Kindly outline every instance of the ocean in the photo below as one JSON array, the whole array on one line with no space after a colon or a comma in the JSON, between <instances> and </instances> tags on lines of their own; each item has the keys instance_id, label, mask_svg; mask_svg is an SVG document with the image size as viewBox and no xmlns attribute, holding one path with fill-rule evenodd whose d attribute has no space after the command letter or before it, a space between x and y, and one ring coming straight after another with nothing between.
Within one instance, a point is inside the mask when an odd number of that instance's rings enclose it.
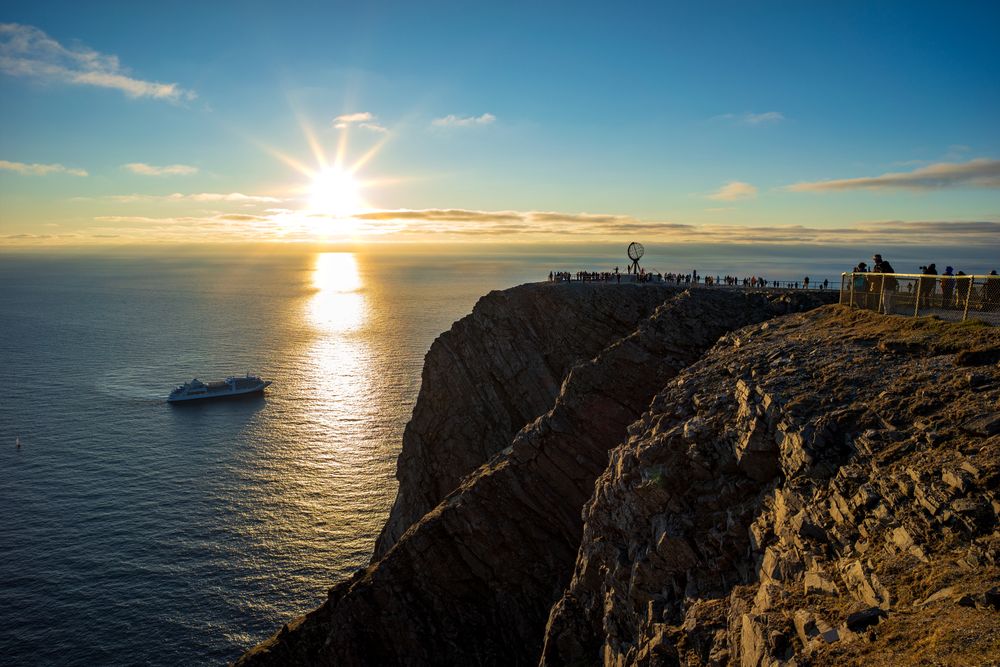
<instances>
[{"instance_id":1,"label":"ocean","mask_svg":"<svg viewBox=\"0 0 1000 667\"><path fill-rule=\"evenodd\" d=\"M270 250L265 247L231 250L0 254L0 544L0 656L9 664L93 665L98 664L200 665L227 662L292 618L320 604L331 585L365 563L395 495L394 469L403 430L419 390L421 363L431 342L489 291L545 278L550 270L625 268L624 248L526 249L511 246L439 254ZM775 280L831 279L872 254L861 249L757 249L735 248L651 248L644 264L654 270L765 276ZM172 407L163 400L173 386L195 377L213 379L251 371L275 382L264 398ZM987 259L966 256L967 273L988 271ZM905 249L916 263L940 249Z\"/></svg>"}]
</instances>

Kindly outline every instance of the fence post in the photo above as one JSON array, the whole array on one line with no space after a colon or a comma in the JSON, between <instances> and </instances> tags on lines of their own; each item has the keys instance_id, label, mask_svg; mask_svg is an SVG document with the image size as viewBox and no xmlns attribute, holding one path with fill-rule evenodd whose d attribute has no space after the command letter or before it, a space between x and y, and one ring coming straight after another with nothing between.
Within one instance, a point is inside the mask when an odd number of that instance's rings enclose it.
<instances>
[{"instance_id":1,"label":"fence post","mask_svg":"<svg viewBox=\"0 0 1000 667\"><path fill-rule=\"evenodd\" d=\"M969 305L971 297L973 285L973 276L969 276L966 298L964 308L962 321L966 321L968 315Z\"/></svg>"},{"instance_id":2,"label":"fence post","mask_svg":"<svg viewBox=\"0 0 1000 667\"><path fill-rule=\"evenodd\" d=\"M850 286L850 307L853 308L854 306L854 282L855 284L854 276L853 272L849 274Z\"/></svg>"},{"instance_id":3,"label":"fence post","mask_svg":"<svg viewBox=\"0 0 1000 667\"><path fill-rule=\"evenodd\" d=\"M885 279L884 274L879 274L883 277L880 280L880 296L878 304L876 310L879 314L884 312Z\"/></svg>"},{"instance_id":4,"label":"fence post","mask_svg":"<svg viewBox=\"0 0 1000 667\"><path fill-rule=\"evenodd\" d=\"M915 318L918 317L920 302L922 294L922 278L918 278L914 286L915 304L914 313L913 317Z\"/></svg>"}]
</instances>

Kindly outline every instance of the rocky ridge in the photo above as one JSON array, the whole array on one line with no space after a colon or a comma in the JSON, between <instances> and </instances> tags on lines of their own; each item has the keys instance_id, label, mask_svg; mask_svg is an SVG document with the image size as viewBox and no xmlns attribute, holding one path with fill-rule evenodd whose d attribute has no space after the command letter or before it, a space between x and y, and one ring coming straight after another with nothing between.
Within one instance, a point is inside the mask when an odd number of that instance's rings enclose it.
<instances>
[{"instance_id":1,"label":"rocky ridge","mask_svg":"<svg viewBox=\"0 0 1000 667\"><path fill-rule=\"evenodd\" d=\"M961 483L961 494L942 493L939 483L909 458L949 443L1000 427L993 387L996 383L995 330L931 323L904 334L900 320L833 308L772 319L818 305L817 297L703 289L659 294L611 307L603 284L573 294L560 285L533 285L490 295L478 305L480 321L459 323L429 352L411 434L411 458L400 457L401 504L404 478L433 488L419 499L431 509L405 528L408 513L395 511L371 566L333 588L322 607L294 621L241 659L240 664L512 664L657 664L833 664L886 639L882 630L911 617L898 613L905 595L884 569L883 551L937 568L935 539L946 534L972 564L945 577L925 607L963 599L984 615L995 578L996 470L976 454L954 461L948 479ZM546 316L568 294L599 300L600 333L560 333ZM892 450L911 481L910 496L870 458ZM986 395L987 416L947 408L963 389ZM920 421L899 418L903 398L922 389ZM937 523L919 523L918 497L937 509ZM939 400L926 389L945 376L955 386ZM564 375L548 405L532 417L561 368ZM503 312L550 300L522 320ZM528 349L517 352L503 331L510 325ZM473 425L467 434L452 401L458 399ZM586 305L577 306L576 326L587 326ZM871 402L897 406L897 411L868 408ZM981 364L968 373L953 362ZM489 417L490 400L501 416ZM450 391L451 371L460 378Z\"/></svg>"}]
</instances>

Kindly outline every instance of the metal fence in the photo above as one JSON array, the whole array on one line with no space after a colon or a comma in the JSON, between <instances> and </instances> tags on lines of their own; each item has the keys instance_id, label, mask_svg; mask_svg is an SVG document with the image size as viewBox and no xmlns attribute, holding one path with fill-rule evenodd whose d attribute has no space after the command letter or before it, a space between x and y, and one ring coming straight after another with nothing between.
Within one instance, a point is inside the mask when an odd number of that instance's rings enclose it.
<instances>
[{"instance_id":1,"label":"metal fence","mask_svg":"<svg viewBox=\"0 0 1000 667\"><path fill-rule=\"evenodd\" d=\"M910 274L842 273L839 300L841 304L883 313L916 317L921 316L934 316L951 320L979 319L994 325L1000 325L1000 275L971 275L945 276Z\"/></svg>"}]
</instances>

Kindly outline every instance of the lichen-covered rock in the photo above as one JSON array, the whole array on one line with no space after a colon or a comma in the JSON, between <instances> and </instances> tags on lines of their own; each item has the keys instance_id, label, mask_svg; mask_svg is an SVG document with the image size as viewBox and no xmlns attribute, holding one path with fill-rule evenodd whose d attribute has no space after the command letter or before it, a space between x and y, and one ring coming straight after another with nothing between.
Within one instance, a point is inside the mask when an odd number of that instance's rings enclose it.
<instances>
[{"instance_id":1,"label":"lichen-covered rock","mask_svg":"<svg viewBox=\"0 0 1000 667\"><path fill-rule=\"evenodd\" d=\"M655 664L811 665L940 663L984 664L1000 655L1000 616L978 602L1000 580L997 489L1000 478L1000 437L977 425L1000 406L1000 366L982 366L971 388L962 351L996 346L1000 333L988 327L886 317L831 307L755 326L726 336L705 358L688 368L655 397L648 411L630 429L630 441L615 450L584 511L585 529L571 584L549 617L542 664L648 664L652 648L669 657ZM966 593L971 603L951 602ZM948 585L952 593L933 595Z\"/></svg>"}]
</instances>

